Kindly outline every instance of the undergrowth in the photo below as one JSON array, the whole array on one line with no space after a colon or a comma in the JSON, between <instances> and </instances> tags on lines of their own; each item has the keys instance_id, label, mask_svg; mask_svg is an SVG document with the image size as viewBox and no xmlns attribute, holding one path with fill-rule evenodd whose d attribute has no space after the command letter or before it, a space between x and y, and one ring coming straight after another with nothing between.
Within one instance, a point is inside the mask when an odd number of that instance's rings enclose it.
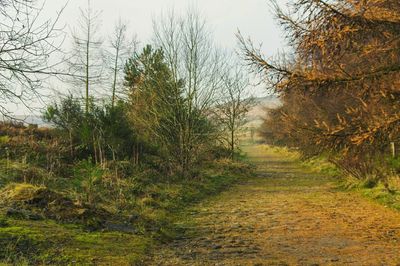
<instances>
[{"instance_id":1,"label":"undergrowth","mask_svg":"<svg viewBox=\"0 0 400 266\"><path fill-rule=\"evenodd\" d=\"M326 176L335 177L337 181L336 188L343 191L351 191L359 194L366 198L379 203L390 208L400 211L400 177L397 175L400 168L400 158L389 158L387 160L392 168L392 175L382 179L371 176L366 177L362 180L356 178L345 174L342 172L334 165L328 161L327 156L317 156L301 160L301 157L297 151L293 151L286 148L276 147L268 147L267 152L269 151L280 154L288 158L297 159L301 161L301 165L310 171L320 173Z\"/></svg>"},{"instance_id":2,"label":"undergrowth","mask_svg":"<svg viewBox=\"0 0 400 266\"><path fill-rule=\"evenodd\" d=\"M306 160L301 163L306 167L314 171L337 178L337 189L345 191L351 191L359 194L366 198L393 209L400 211L400 178L394 171L391 176L387 176L384 178L377 178L374 176L367 176L362 180L343 173L337 167L330 163L328 161L323 155L318 157L314 157ZM398 169L400 168L398 163L400 160L396 158L388 159L393 169Z\"/></svg>"},{"instance_id":3,"label":"undergrowth","mask_svg":"<svg viewBox=\"0 0 400 266\"><path fill-rule=\"evenodd\" d=\"M71 178L48 178L44 176L34 180L27 180L34 184L19 183L9 186L10 182L24 181L13 177L18 177L20 169L30 167L12 162L7 162L14 167L0 168L1 184L1 191L12 188L31 188L35 191L45 190L66 200L83 209L101 209L110 214L110 221L94 224L90 222L59 220L56 215L48 217L41 212L35 216L31 214L38 208L33 208L28 201L15 205L0 204L0 264L21 265L43 264L50 265L92 264L119 265L140 265L145 255L155 243L169 241L179 235L180 228L173 223L186 207L229 188L234 183L252 175L252 168L245 163L221 159L207 164L197 178L190 179L174 178L164 178L155 172L144 169L137 169L135 174L124 178L114 179L109 171L87 161L75 164L71 170L72 174ZM6 215L11 211L28 215L16 216ZM88 212L95 215L95 211Z\"/></svg>"},{"instance_id":4,"label":"undergrowth","mask_svg":"<svg viewBox=\"0 0 400 266\"><path fill-rule=\"evenodd\" d=\"M400 181L398 176L388 177L385 181L377 180L374 178L367 178L364 180L359 180L350 176L347 176L340 181L339 188L344 190L351 191L359 194L368 199L372 200L381 204L387 207L400 211L400 187L399 185Z\"/></svg>"}]
</instances>

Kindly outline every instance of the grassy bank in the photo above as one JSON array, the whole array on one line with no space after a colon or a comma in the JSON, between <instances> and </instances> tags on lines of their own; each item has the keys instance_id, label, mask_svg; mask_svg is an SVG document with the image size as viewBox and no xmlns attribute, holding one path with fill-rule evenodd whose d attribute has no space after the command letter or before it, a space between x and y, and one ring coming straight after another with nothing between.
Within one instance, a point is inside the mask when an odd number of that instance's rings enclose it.
<instances>
[{"instance_id":1,"label":"grassy bank","mask_svg":"<svg viewBox=\"0 0 400 266\"><path fill-rule=\"evenodd\" d=\"M148 251L152 249L153 245L163 241L167 241L175 237L179 230L174 224L181 211L192 204L224 190L234 183L252 174L252 168L247 164L225 160L219 160L209 164L207 168L203 169L197 178L189 179L166 180L150 178L134 179L137 187L125 209L120 206L119 215L111 211L111 206L100 206L114 216L112 222L100 228L91 226L95 217L89 217L84 223L78 222L64 222L57 217L51 218L46 216L47 212L31 213L32 208L17 209L17 215L10 215L10 210L16 212L15 207L3 204L0 216L0 260L4 265L55 264L59 265L78 264L115 265L139 265ZM20 191L31 189L44 190L43 186L22 183L4 184L6 179L2 178L2 195L19 195ZM71 196L65 188L70 186L62 187L60 183L52 185L50 191L65 196L64 200ZM73 184L79 182L73 179L68 181ZM9 169L7 175L14 175ZM50 209L51 202L45 208ZM96 195L101 196L97 190ZM62 213L56 213L61 217Z\"/></svg>"},{"instance_id":2,"label":"grassy bank","mask_svg":"<svg viewBox=\"0 0 400 266\"><path fill-rule=\"evenodd\" d=\"M302 161L302 166L311 171L316 172L333 177L337 178L337 188L343 190L354 192L364 197L387 207L400 211L400 180L398 176L388 177L384 182L367 179L365 180L361 180L345 175L334 165L328 162L327 157L322 156L307 159ZM295 151L291 151L285 148L270 147L273 152L277 152L283 156L288 156L300 160L300 155Z\"/></svg>"},{"instance_id":3,"label":"grassy bank","mask_svg":"<svg viewBox=\"0 0 400 266\"><path fill-rule=\"evenodd\" d=\"M399 177L393 177L385 179L386 185L383 182L366 179L367 180L359 180L343 174L337 167L330 163L328 161L326 157L322 156L315 157L302 160L300 155L297 151L279 147L274 147L265 145L265 155L272 154L278 154L283 157L301 161L301 164L306 170L337 178L336 187L341 190L350 191L358 194L364 197L380 204L400 211L400 181Z\"/></svg>"},{"instance_id":4,"label":"grassy bank","mask_svg":"<svg viewBox=\"0 0 400 266\"><path fill-rule=\"evenodd\" d=\"M313 171L319 172L326 175L332 176L337 178L337 188L343 190L354 192L366 198L379 203L380 204L400 211L400 184L399 177L392 177L382 181L377 181L368 179L360 180L344 174L336 167L328 162L325 157L317 157L304 161L303 165Z\"/></svg>"},{"instance_id":5,"label":"grassy bank","mask_svg":"<svg viewBox=\"0 0 400 266\"><path fill-rule=\"evenodd\" d=\"M361 195L386 207L394 209L400 212L400 193L399 178L388 178L386 185L382 182L377 182L369 180L361 181L347 176L340 184L340 188L343 189L352 191Z\"/></svg>"}]
</instances>

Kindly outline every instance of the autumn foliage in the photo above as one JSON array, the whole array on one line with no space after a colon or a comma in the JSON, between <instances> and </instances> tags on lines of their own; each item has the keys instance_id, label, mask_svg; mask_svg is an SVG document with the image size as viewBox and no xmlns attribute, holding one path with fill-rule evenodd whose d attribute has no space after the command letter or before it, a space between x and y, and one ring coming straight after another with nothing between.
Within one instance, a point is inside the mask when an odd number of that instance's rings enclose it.
<instances>
[{"instance_id":1,"label":"autumn foliage","mask_svg":"<svg viewBox=\"0 0 400 266\"><path fill-rule=\"evenodd\" d=\"M313 0L298 0L291 4L289 11L281 9L278 5L274 4L277 18L285 30L287 39L293 50L293 54L288 54L273 62L264 59L261 53L248 41L239 36L243 50L250 65L264 77L270 88L280 95L283 105L279 108L271 111L263 126L263 135L271 141L300 148L305 155L328 154L331 161L357 178L375 177L381 179L394 172L387 167L391 142L400 145L400 2L396 0L337 0L333 1Z\"/></svg>"}]
</instances>

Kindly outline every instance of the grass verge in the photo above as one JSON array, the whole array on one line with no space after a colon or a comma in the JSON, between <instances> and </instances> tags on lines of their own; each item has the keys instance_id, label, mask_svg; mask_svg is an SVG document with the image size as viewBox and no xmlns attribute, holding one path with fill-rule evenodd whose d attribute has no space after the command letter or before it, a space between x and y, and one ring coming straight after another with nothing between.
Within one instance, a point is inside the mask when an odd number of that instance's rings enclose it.
<instances>
[{"instance_id":1,"label":"grass verge","mask_svg":"<svg viewBox=\"0 0 400 266\"><path fill-rule=\"evenodd\" d=\"M400 211L400 191L397 183L399 178L389 178L387 181L387 185L385 185L381 182L379 182L372 180L366 180L362 181L351 177L347 177L340 181L339 187L344 190L351 191L359 194L368 199L395 210Z\"/></svg>"},{"instance_id":2,"label":"grass verge","mask_svg":"<svg viewBox=\"0 0 400 266\"><path fill-rule=\"evenodd\" d=\"M36 220L30 219L12 218L6 215L7 209L0 210L0 265L142 265L146 255L159 243L171 240L179 234L180 228L174 223L180 216L182 211L191 205L227 189L233 184L252 175L252 168L247 164L225 160L220 160L211 164L195 179L175 180L170 182L159 180L155 182L141 183L140 195L135 195L135 207L133 211L136 217L130 226L134 227L136 233L129 233L118 230L102 230L92 231L83 225L58 222L54 220L46 218Z\"/></svg>"}]
</instances>

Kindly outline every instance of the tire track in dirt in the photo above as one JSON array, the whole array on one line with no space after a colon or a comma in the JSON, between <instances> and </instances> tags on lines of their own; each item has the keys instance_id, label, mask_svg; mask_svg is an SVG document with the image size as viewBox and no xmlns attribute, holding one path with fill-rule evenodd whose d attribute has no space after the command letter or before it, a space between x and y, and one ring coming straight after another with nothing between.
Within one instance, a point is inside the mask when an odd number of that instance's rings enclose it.
<instances>
[{"instance_id":1,"label":"tire track in dirt","mask_svg":"<svg viewBox=\"0 0 400 266\"><path fill-rule=\"evenodd\" d=\"M400 213L369 201L356 194L335 190L330 179L317 174L308 172L294 159L286 158L277 153L267 152L263 146L247 148L250 158L258 167L258 177L241 184L210 200L196 206L187 213L187 221L181 221L185 231L185 235L157 251L149 265L374 265L400 265Z\"/></svg>"}]
</instances>

